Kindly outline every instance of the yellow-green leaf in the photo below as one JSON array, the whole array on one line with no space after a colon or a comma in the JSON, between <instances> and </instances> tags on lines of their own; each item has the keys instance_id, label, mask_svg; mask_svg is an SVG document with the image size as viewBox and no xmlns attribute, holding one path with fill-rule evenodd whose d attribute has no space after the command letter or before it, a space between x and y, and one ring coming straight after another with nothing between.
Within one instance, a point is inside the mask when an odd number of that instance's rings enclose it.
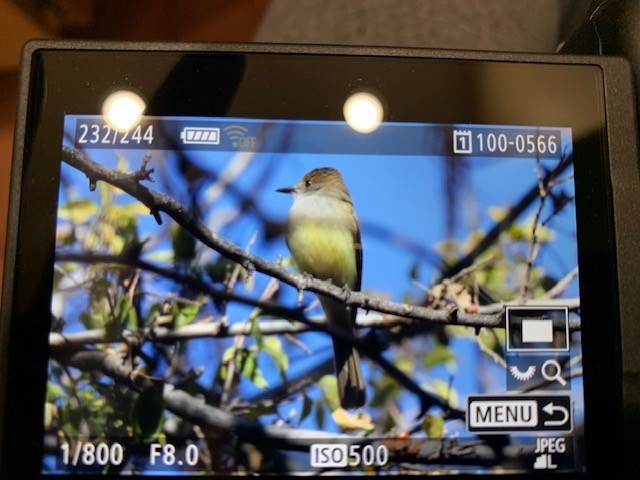
<instances>
[{"instance_id":1,"label":"yellow-green leaf","mask_svg":"<svg viewBox=\"0 0 640 480\"><path fill-rule=\"evenodd\" d=\"M374 430L375 427L371 420L371 418L366 412L360 412L353 414L340 407L332 411L332 416L337 425L344 431L361 430L370 431Z\"/></svg>"},{"instance_id":2,"label":"yellow-green leaf","mask_svg":"<svg viewBox=\"0 0 640 480\"><path fill-rule=\"evenodd\" d=\"M425 415L421 424L422 429L429 439L439 439L444 437L445 431L445 424L444 420L440 417L428 415Z\"/></svg>"},{"instance_id":3,"label":"yellow-green leaf","mask_svg":"<svg viewBox=\"0 0 640 480\"><path fill-rule=\"evenodd\" d=\"M455 354L447 347L443 345L437 345L428 352L425 356L423 360L423 366L428 369L441 364L448 363L453 361L457 358Z\"/></svg>"},{"instance_id":4,"label":"yellow-green leaf","mask_svg":"<svg viewBox=\"0 0 640 480\"><path fill-rule=\"evenodd\" d=\"M430 385L425 385L423 388L434 393L440 397L444 400L448 402L451 407L456 407L458 403L458 394L454 389L450 387L449 383L443 381L436 378Z\"/></svg>"},{"instance_id":5,"label":"yellow-green leaf","mask_svg":"<svg viewBox=\"0 0 640 480\"><path fill-rule=\"evenodd\" d=\"M98 206L94 202L87 200L79 200L75 201L72 201L60 207L58 211L58 217L69 220L75 223L85 223L93 216L97 214L99 210Z\"/></svg>"},{"instance_id":6,"label":"yellow-green leaf","mask_svg":"<svg viewBox=\"0 0 640 480\"><path fill-rule=\"evenodd\" d=\"M338 392L337 381L335 375L331 374L327 374L320 378L317 383L318 386L322 392L325 399L330 410L333 411L340 407Z\"/></svg>"},{"instance_id":7,"label":"yellow-green leaf","mask_svg":"<svg viewBox=\"0 0 640 480\"><path fill-rule=\"evenodd\" d=\"M263 337L263 348L272 359L283 377L284 377L289 367L289 360L287 355L282 346L282 344L279 338L275 336Z\"/></svg>"}]
</instances>

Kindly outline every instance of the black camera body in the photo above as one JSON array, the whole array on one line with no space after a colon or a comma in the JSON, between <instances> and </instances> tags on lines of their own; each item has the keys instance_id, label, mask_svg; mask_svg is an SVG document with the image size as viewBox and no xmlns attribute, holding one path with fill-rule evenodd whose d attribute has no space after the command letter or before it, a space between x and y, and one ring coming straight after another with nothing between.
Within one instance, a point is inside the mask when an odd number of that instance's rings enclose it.
<instances>
[{"instance_id":1,"label":"black camera body","mask_svg":"<svg viewBox=\"0 0 640 480\"><path fill-rule=\"evenodd\" d=\"M450 475L495 478L535 478L542 473L568 478L636 478L640 401L640 329L638 321L640 183L633 87L628 63L618 58L320 46L160 44L37 41L25 46L14 151L1 324L0 477L24 479L144 475L153 476L266 474L285 477L306 474Z\"/></svg>"}]
</instances>

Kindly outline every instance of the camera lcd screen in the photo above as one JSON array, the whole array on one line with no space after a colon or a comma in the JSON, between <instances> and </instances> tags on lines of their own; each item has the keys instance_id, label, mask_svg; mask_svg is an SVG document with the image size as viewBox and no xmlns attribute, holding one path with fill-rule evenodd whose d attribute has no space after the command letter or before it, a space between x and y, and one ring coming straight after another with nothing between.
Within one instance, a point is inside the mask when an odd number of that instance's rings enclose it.
<instances>
[{"instance_id":1,"label":"camera lcd screen","mask_svg":"<svg viewBox=\"0 0 640 480\"><path fill-rule=\"evenodd\" d=\"M572 129L567 126L379 122L374 95L365 94L345 122L192 116L142 116L125 128L108 115L65 115L58 196L46 397L43 401L42 473L145 475L343 474L350 475L477 474L583 472L586 468L580 289Z\"/></svg>"}]
</instances>

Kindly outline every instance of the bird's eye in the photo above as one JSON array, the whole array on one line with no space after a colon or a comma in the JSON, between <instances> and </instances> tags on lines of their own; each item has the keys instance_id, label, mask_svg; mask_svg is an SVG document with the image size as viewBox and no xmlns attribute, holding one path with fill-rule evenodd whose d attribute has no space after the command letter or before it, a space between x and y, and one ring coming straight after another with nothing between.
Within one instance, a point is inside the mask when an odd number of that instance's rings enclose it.
<instances>
[{"instance_id":1,"label":"bird's eye","mask_svg":"<svg viewBox=\"0 0 640 480\"><path fill-rule=\"evenodd\" d=\"M311 180L306 180L305 185L307 187L311 186L312 182Z\"/></svg>"}]
</instances>

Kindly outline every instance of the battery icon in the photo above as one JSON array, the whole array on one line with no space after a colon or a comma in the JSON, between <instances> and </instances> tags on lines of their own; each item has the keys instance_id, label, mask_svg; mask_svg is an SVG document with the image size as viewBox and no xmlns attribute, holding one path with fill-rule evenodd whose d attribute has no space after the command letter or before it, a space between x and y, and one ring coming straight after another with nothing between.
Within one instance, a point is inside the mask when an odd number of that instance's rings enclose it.
<instances>
[{"instance_id":1,"label":"battery icon","mask_svg":"<svg viewBox=\"0 0 640 480\"><path fill-rule=\"evenodd\" d=\"M210 145L220 145L220 128L184 127L180 134L181 139L183 144Z\"/></svg>"}]
</instances>

